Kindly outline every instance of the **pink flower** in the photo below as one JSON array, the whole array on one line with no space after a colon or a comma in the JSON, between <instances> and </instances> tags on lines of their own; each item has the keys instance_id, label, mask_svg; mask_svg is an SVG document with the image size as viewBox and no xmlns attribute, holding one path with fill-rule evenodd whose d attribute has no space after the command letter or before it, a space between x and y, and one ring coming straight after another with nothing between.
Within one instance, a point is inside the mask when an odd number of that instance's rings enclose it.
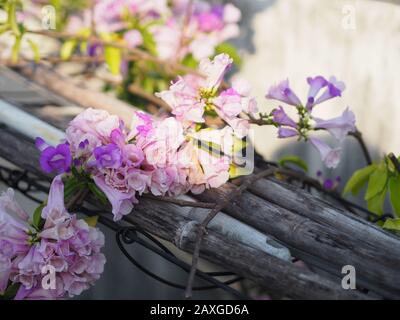
<instances>
[{"instance_id":1,"label":"pink flower","mask_svg":"<svg viewBox=\"0 0 400 320\"><path fill-rule=\"evenodd\" d=\"M213 99L213 102L216 108L215 110L220 117L230 126L232 127L235 133L238 138L242 138L246 136L250 128L249 120L243 119L238 116L243 112L249 113L253 113L257 111L257 105L255 99L250 97L244 97L242 96L232 88L221 93L217 98Z\"/></svg>"},{"instance_id":2,"label":"pink flower","mask_svg":"<svg viewBox=\"0 0 400 320\"><path fill-rule=\"evenodd\" d=\"M172 112L175 116L178 121L186 121L198 123L203 123L204 121L203 117L205 105L205 103L198 98L199 96L198 87L194 87L192 83L186 82L184 78L179 78L177 82L176 82L170 86L169 90L159 93L155 94L162 99L172 108Z\"/></svg>"},{"instance_id":3,"label":"pink flower","mask_svg":"<svg viewBox=\"0 0 400 320\"><path fill-rule=\"evenodd\" d=\"M14 214L20 219L24 221L28 221L29 217L29 216L19 205L14 199L15 195L14 190L8 187L7 191L2 193L0 197L0 210L5 210L3 211L11 212Z\"/></svg>"},{"instance_id":4,"label":"pink flower","mask_svg":"<svg viewBox=\"0 0 400 320\"><path fill-rule=\"evenodd\" d=\"M165 167L172 163L176 164L176 152L177 150L185 140L182 124L172 117L157 122L152 132L151 136L148 136L144 139L139 137L137 143L139 147L143 148L146 161L149 165L160 167Z\"/></svg>"},{"instance_id":5,"label":"pink flower","mask_svg":"<svg viewBox=\"0 0 400 320\"><path fill-rule=\"evenodd\" d=\"M224 22L229 23L236 23L240 21L242 15L240 10L232 4L230 3L229 3L224 6L223 16Z\"/></svg>"},{"instance_id":6,"label":"pink flower","mask_svg":"<svg viewBox=\"0 0 400 320\"><path fill-rule=\"evenodd\" d=\"M220 116L222 119L227 118L231 118L236 117L241 113L243 108L242 105L242 100L240 96L236 92L231 90L229 91L225 91L221 93L221 95L213 100L214 103L218 108L220 112Z\"/></svg>"},{"instance_id":7,"label":"pink flower","mask_svg":"<svg viewBox=\"0 0 400 320\"><path fill-rule=\"evenodd\" d=\"M236 92L242 96L249 96L251 92L251 86L250 82L243 78L239 77L234 77L232 80L232 87Z\"/></svg>"},{"instance_id":8,"label":"pink flower","mask_svg":"<svg viewBox=\"0 0 400 320\"><path fill-rule=\"evenodd\" d=\"M341 148L332 149L332 148L322 141L316 138L310 138L309 140L313 146L317 149L320 154L322 160L328 168L336 168L340 161L341 153Z\"/></svg>"},{"instance_id":9,"label":"pink flower","mask_svg":"<svg viewBox=\"0 0 400 320\"><path fill-rule=\"evenodd\" d=\"M141 34L138 30L130 30L124 34L124 39L127 43L129 48L135 48L143 44L143 38Z\"/></svg>"},{"instance_id":10,"label":"pink flower","mask_svg":"<svg viewBox=\"0 0 400 320\"><path fill-rule=\"evenodd\" d=\"M224 24L220 17L216 14L212 12L203 12L199 14L198 13L197 20L200 31L206 32L210 32L222 29L224 25Z\"/></svg>"},{"instance_id":11,"label":"pink flower","mask_svg":"<svg viewBox=\"0 0 400 320\"><path fill-rule=\"evenodd\" d=\"M127 136L126 140L128 141L132 140L138 135L142 137L143 138L150 134L153 128L153 120L151 116L143 112L140 112L136 111L132 120L130 131Z\"/></svg>"},{"instance_id":12,"label":"pink flower","mask_svg":"<svg viewBox=\"0 0 400 320\"><path fill-rule=\"evenodd\" d=\"M175 21L171 19L165 24L157 26L151 28L157 48L157 52L159 57L164 60L167 60L180 58L179 53L181 35L182 31L179 25Z\"/></svg>"},{"instance_id":13,"label":"pink flower","mask_svg":"<svg viewBox=\"0 0 400 320\"><path fill-rule=\"evenodd\" d=\"M141 164L144 160L144 154L142 150L140 148L133 144L129 144L125 145L122 151L123 152L122 154L124 162L128 164L129 166L136 167L140 166Z\"/></svg>"},{"instance_id":14,"label":"pink flower","mask_svg":"<svg viewBox=\"0 0 400 320\"><path fill-rule=\"evenodd\" d=\"M199 159L202 169L204 173L204 178L206 182L206 188L217 188L221 186L226 183L229 179L229 169L230 163L228 157L222 157L218 158L205 151L199 149L198 151Z\"/></svg>"},{"instance_id":15,"label":"pink flower","mask_svg":"<svg viewBox=\"0 0 400 320\"><path fill-rule=\"evenodd\" d=\"M127 183L130 188L136 191L141 195L146 191L148 187L151 183L151 174L149 174L141 170L135 169L130 169L128 173L127 179Z\"/></svg>"},{"instance_id":16,"label":"pink flower","mask_svg":"<svg viewBox=\"0 0 400 320\"><path fill-rule=\"evenodd\" d=\"M205 88L209 89L213 89L218 88L223 80L225 74L231 65L232 65L233 61L227 54L222 54L218 55L211 61L207 58L202 60L199 65L199 69L201 73L202 73L207 77L205 85Z\"/></svg>"},{"instance_id":17,"label":"pink flower","mask_svg":"<svg viewBox=\"0 0 400 320\"><path fill-rule=\"evenodd\" d=\"M99 230L89 226L84 220L77 219L75 215L71 215L66 211L64 203L64 189L61 176L57 176L52 182L46 207L42 211L42 217L45 221L43 229L39 231L27 224L25 220L21 221L11 216L9 212L3 211L4 205L0 209L0 292L4 291L9 281L21 284L15 299L51 299L62 298L67 295L72 296L80 293L94 283L103 271L105 257L99 252L104 244L104 236ZM43 268L51 265L56 273L56 288L47 290L42 288ZM74 283L83 283L79 290L74 287ZM83 265L79 265L78 261L85 261ZM68 283L63 279L69 279Z\"/></svg>"},{"instance_id":18,"label":"pink flower","mask_svg":"<svg viewBox=\"0 0 400 320\"><path fill-rule=\"evenodd\" d=\"M104 193L111 204L112 208L112 212L114 216L114 221L120 220L124 215L128 215L133 209L133 203L137 203L134 192L133 194L120 191L112 185L107 184L104 177L105 176L94 176L93 179L96 184Z\"/></svg>"},{"instance_id":19,"label":"pink flower","mask_svg":"<svg viewBox=\"0 0 400 320\"><path fill-rule=\"evenodd\" d=\"M73 155L77 157L90 155L94 148L102 144L107 144L111 142L110 139L111 134L114 129L119 129L121 125L121 121L117 116L111 115L106 111L89 108L80 114L71 121L66 131L67 139L70 145Z\"/></svg>"},{"instance_id":20,"label":"pink flower","mask_svg":"<svg viewBox=\"0 0 400 320\"><path fill-rule=\"evenodd\" d=\"M193 56L197 61L201 61L202 59L206 59L211 56L215 54L215 49L219 42L219 39L216 37L208 34L204 34L200 33L195 36L189 45L188 49Z\"/></svg>"},{"instance_id":21,"label":"pink flower","mask_svg":"<svg viewBox=\"0 0 400 320\"><path fill-rule=\"evenodd\" d=\"M54 178L51 186L47 202L47 205L43 209L41 214L42 218L46 220L45 229L57 225L61 221L65 220L69 215L65 207L64 200L64 186L60 175Z\"/></svg>"},{"instance_id":22,"label":"pink flower","mask_svg":"<svg viewBox=\"0 0 400 320\"><path fill-rule=\"evenodd\" d=\"M174 181L176 176L176 170L172 167L166 167L168 168L156 169L152 174L152 178L151 183L150 190L153 195L158 196L165 195Z\"/></svg>"}]
</instances>

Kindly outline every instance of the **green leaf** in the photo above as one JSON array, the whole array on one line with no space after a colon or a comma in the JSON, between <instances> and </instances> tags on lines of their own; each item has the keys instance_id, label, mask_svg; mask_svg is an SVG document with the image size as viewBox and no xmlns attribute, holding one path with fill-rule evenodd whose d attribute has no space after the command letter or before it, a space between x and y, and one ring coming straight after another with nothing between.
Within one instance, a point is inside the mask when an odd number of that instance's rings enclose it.
<instances>
[{"instance_id":1,"label":"green leaf","mask_svg":"<svg viewBox=\"0 0 400 320\"><path fill-rule=\"evenodd\" d=\"M105 60L108 67L110 71L113 75L119 75L120 73L120 69L122 58L121 49L113 47L106 47L104 52L105 56Z\"/></svg>"},{"instance_id":2,"label":"green leaf","mask_svg":"<svg viewBox=\"0 0 400 320\"><path fill-rule=\"evenodd\" d=\"M397 216L400 217L400 175L396 175L398 176L392 176L389 180L388 187L389 185L390 199L391 203L394 211Z\"/></svg>"},{"instance_id":3,"label":"green leaf","mask_svg":"<svg viewBox=\"0 0 400 320\"><path fill-rule=\"evenodd\" d=\"M13 283L9 285L4 293L1 297L1 299L6 300L13 300L15 297L21 285L20 283Z\"/></svg>"},{"instance_id":4,"label":"green leaf","mask_svg":"<svg viewBox=\"0 0 400 320\"><path fill-rule=\"evenodd\" d=\"M39 63L40 59L40 55L39 48L33 41L29 39L28 42L34 55L34 61L37 63Z\"/></svg>"},{"instance_id":5,"label":"green leaf","mask_svg":"<svg viewBox=\"0 0 400 320\"><path fill-rule=\"evenodd\" d=\"M21 36L21 32L18 26L16 15L16 3L15 1L11 1L9 4L8 11L8 22L14 34L17 38Z\"/></svg>"},{"instance_id":6,"label":"green leaf","mask_svg":"<svg viewBox=\"0 0 400 320\"><path fill-rule=\"evenodd\" d=\"M20 50L22 37L21 36L17 36L16 35L15 40L13 47L12 46L11 60L13 63L17 63L19 58L19 54Z\"/></svg>"},{"instance_id":7,"label":"green leaf","mask_svg":"<svg viewBox=\"0 0 400 320\"><path fill-rule=\"evenodd\" d=\"M367 204L368 202L368 210L379 215L382 215L383 213L383 208L386 197L387 192L387 188L385 187L382 191L369 199L368 198Z\"/></svg>"},{"instance_id":8,"label":"green leaf","mask_svg":"<svg viewBox=\"0 0 400 320\"><path fill-rule=\"evenodd\" d=\"M84 186L86 185L86 181L80 181L77 177L73 176L69 176L65 183L64 192L64 196L65 200L67 200L80 189Z\"/></svg>"},{"instance_id":9,"label":"green leaf","mask_svg":"<svg viewBox=\"0 0 400 320\"><path fill-rule=\"evenodd\" d=\"M385 187L387 183L388 178L388 174L386 166L379 166L377 170L376 170L370 175L368 183L368 187L367 191L365 195L365 200L369 200L377 195L382 192L382 191Z\"/></svg>"},{"instance_id":10,"label":"green leaf","mask_svg":"<svg viewBox=\"0 0 400 320\"><path fill-rule=\"evenodd\" d=\"M387 219L384 224L383 227L385 229L395 231L400 231L400 219Z\"/></svg>"},{"instance_id":11,"label":"green leaf","mask_svg":"<svg viewBox=\"0 0 400 320\"><path fill-rule=\"evenodd\" d=\"M346 185L343 193L345 194L350 192L355 196L356 196L367 182L369 178L372 173L376 168L375 164L368 166L355 172L351 178L349 180Z\"/></svg>"},{"instance_id":12,"label":"green leaf","mask_svg":"<svg viewBox=\"0 0 400 320\"><path fill-rule=\"evenodd\" d=\"M197 69L198 65L198 61L194 58L192 54L187 54L189 55L186 55L182 62L182 64L190 68Z\"/></svg>"},{"instance_id":13,"label":"green leaf","mask_svg":"<svg viewBox=\"0 0 400 320\"><path fill-rule=\"evenodd\" d=\"M143 40L143 46L153 55L157 55L157 46L153 36L151 32L150 32L146 29L140 29L141 32Z\"/></svg>"},{"instance_id":14,"label":"green leaf","mask_svg":"<svg viewBox=\"0 0 400 320\"><path fill-rule=\"evenodd\" d=\"M45 204L40 204L35 210L33 214L32 223L34 227L38 230L40 230L43 225L44 221L42 217L41 216L43 208L47 205Z\"/></svg>"},{"instance_id":15,"label":"green leaf","mask_svg":"<svg viewBox=\"0 0 400 320\"><path fill-rule=\"evenodd\" d=\"M278 162L280 166L284 167L285 166L288 164L292 164L302 169L306 172L308 172L308 166L306 162L299 157L294 155L289 155L281 158L280 158Z\"/></svg>"},{"instance_id":16,"label":"green leaf","mask_svg":"<svg viewBox=\"0 0 400 320\"><path fill-rule=\"evenodd\" d=\"M103 205L106 205L108 202L106 195L97 187L97 185L91 182L87 184L90 190L97 199L101 201Z\"/></svg>"},{"instance_id":17,"label":"green leaf","mask_svg":"<svg viewBox=\"0 0 400 320\"><path fill-rule=\"evenodd\" d=\"M219 44L216 48L216 52L217 54L224 53L228 54L233 60L235 64L239 67L242 65L242 60L236 49L232 44L225 42L226 43Z\"/></svg>"},{"instance_id":18,"label":"green leaf","mask_svg":"<svg viewBox=\"0 0 400 320\"><path fill-rule=\"evenodd\" d=\"M99 217L97 216L89 216L91 217L87 217L84 219L87 224L91 227L96 227L98 220Z\"/></svg>"},{"instance_id":19,"label":"green leaf","mask_svg":"<svg viewBox=\"0 0 400 320\"><path fill-rule=\"evenodd\" d=\"M77 41L73 39L72 39L64 42L62 46L60 51L60 55L61 59L66 60L68 60L71 56L77 45Z\"/></svg>"},{"instance_id":20,"label":"green leaf","mask_svg":"<svg viewBox=\"0 0 400 320\"><path fill-rule=\"evenodd\" d=\"M5 32L9 30L9 24L0 24L0 35Z\"/></svg>"}]
</instances>

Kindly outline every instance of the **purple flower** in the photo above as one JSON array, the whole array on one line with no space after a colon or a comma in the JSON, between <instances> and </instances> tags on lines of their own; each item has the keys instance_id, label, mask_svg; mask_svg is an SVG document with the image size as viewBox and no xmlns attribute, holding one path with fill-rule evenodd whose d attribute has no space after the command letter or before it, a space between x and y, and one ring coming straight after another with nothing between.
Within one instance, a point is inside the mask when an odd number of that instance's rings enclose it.
<instances>
[{"instance_id":1,"label":"purple flower","mask_svg":"<svg viewBox=\"0 0 400 320\"><path fill-rule=\"evenodd\" d=\"M60 174L53 179L50 189L47 204L43 209L41 214L42 218L51 221L55 222L59 219L65 219L68 214L64 204L64 186Z\"/></svg>"},{"instance_id":2,"label":"purple flower","mask_svg":"<svg viewBox=\"0 0 400 320\"><path fill-rule=\"evenodd\" d=\"M335 137L338 141L342 141L346 137L349 132L353 132L356 130L355 123L355 117L354 113L347 108L341 116L328 120L324 120L316 118L312 118L315 120L316 124L315 128L320 129L324 129L328 130L331 135Z\"/></svg>"},{"instance_id":3,"label":"purple flower","mask_svg":"<svg viewBox=\"0 0 400 320\"><path fill-rule=\"evenodd\" d=\"M298 131L297 131L293 129L281 127L278 131L278 137L281 138L288 138L292 137L297 136L299 135Z\"/></svg>"},{"instance_id":4,"label":"purple flower","mask_svg":"<svg viewBox=\"0 0 400 320\"><path fill-rule=\"evenodd\" d=\"M322 160L328 168L336 168L340 161L341 153L341 148L332 149L331 147L324 142L319 139L315 138L310 138L309 140L313 146L317 149L320 154Z\"/></svg>"},{"instance_id":5,"label":"purple flower","mask_svg":"<svg viewBox=\"0 0 400 320\"><path fill-rule=\"evenodd\" d=\"M340 96L345 89L345 83L338 81L335 77L331 77L328 82L323 76L318 76L314 78L308 78L307 80L310 86L308 98L307 105L308 110L310 110L316 105L336 97ZM323 88L327 89L318 97L317 97Z\"/></svg>"},{"instance_id":6,"label":"purple flower","mask_svg":"<svg viewBox=\"0 0 400 320\"><path fill-rule=\"evenodd\" d=\"M317 171L317 177L319 181L324 188L328 190L336 190L339 186L341 182L341 177L339 176L338 175L335 179L331 178L324 178L322 173L321 171Z\"/></svg>"},{"instance_id":7,"label":"purple flower","mask_svg":"<svg viewBox=\"0 0 400 320\"><path fill-rule=\"evenodd\" d=\"M307 104L306 106L308 110L311 110L312 106L314 106L315 101L315 97L317 96L321 89L327 86L328 82L324 77L320 76L316 76L315 78L310 77L306 79L310 87L308 95Z\"/></svg>"},{"instance_id":8,"label":"purple flower","mask_svg":"<svg viewBox=\"0 0 400 320\"><path fill-rule=\"evenodd\" d=\"M100 55L102 50L102 46L100 44L96 43L91 44L91 43L88 45L87 52L90 57L94 57Z\"/></svg>"},{"instance_id":9,"label":"purple flower","mask_svg":"<svg viewBox=\"0 0 400 320\"><path fill-rule=\"evenodd\" d=\"M72 158L69 144L67 143L60 144L57 146L55 148L46 144L43 139L37 138L35 142L37 148L42 151L40 158L40 165L43 171L47 173L55 172L59 173L69 172L72 162Z\"/></svg>"},{"instance_id":10,"label":"purple flower","mask_svg":"<svg viewBox=\"0 0 400 320\"><path fill-rule=\"evenodd\" d=\"M93 179L98 187L103 191L110 203L112 207L112 212L114 216L114 221L120 220L123 216L128 214L132 211L133 207L133 203L138 203L134 195L122 192L108 185L107 184L103 177L99 176L95 176Z\"/></svg>"},{"instance_id":11,"label":"purple flower","mask_svg":"<svg viewBox=\"0 0 400 320\"><path fill-rule=\"evenodd\" d=\"M100 276L104 269L105 257L99 252L104 243L104 235L97 229L88 225L84 220L78 219L75 215L71 215L66 211L64 203L64 188L60 174L53 181L50 188L50 192L46 207L42 210L42 216L45 220L43 228L39 231L30 226L25 219L19 219L13 214L15 209L19 207L13 198L13 191L9 191L0 198L0 292L4 292L9 283L19 283L20 287L15 297L16 300L25 299L54 299L74 296L89 288ZM56 289L42 289L43 276L42 272L43 268L50 265L56 270ZM10 201L15 203L10 205Z\"/></svg>"},{"instance_id":12,"label":"purple flower","mask_svg":"<svg viewBox=\"0 0 400 320\"><path fill-rule=\"evenodd\" d=\"M99 168L111 168L116 169L121 166L122 160L121 151L119 147L115 144L112 143L104 146L96 147L93 152L93 153L96 159L96 163Z\"/></svg>"},{"instance_id":13,"label":"purple flower","mask_svg":"<svg viewBox=\"0 0 400 320\"><path fill-rule=\"evenodd\" d=\"M277 100L294 106L298 106L302 105L301 101L300 100L294 92L290 89L288 80L284 80L277 85L273 86L270 88L268 93L266 96L267 99Z\"/></svg>"},{"instance_id":14,"label":"purple flower","mask_svg":"<svg viewBox=\"0 0 400 320\"><path fill-rule=\"evenodd\" d=\"M326 91L320 96L316 102L316 104L318 104L330 99L337 97L340 97L342 93L345 89L346 87L344 83L340 81L338 81L335 77L331 77L329 80L328 87Z\"/></svg>"},{"instance_id":15,"label":"purple flower","mask_svg":"<svg viewBox=\"0 0 400 320\"><path fill-rule=\"evenodd\" d=\"M293 128L297 128L297 126L296 122L289 117L286 113L282 106L279 106L279 108L274 110L272 113L274 122L275 122L281 125L288 126Z\"/></svg>"},{"instance_id":16,"label":"purple flower","mask_svg":"<svg viewBox=\"0 0 400 320\"><path fill-rule=\"evenodd\" d=\"M323 186L325 189L332 190L334 188L334 184L333 180L328 178L328 179L325 180L323 184Z\"/></svg>"}]
</instances>

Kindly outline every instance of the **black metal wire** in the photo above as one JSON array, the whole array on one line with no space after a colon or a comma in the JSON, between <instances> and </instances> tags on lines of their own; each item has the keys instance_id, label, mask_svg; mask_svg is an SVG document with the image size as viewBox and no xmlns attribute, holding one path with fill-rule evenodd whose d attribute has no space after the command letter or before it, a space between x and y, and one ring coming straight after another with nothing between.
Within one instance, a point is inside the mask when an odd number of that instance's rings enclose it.
<instances>
[{"instance_id":1,"label":"black metal wire","mask_svg":"<svg viewBox=\"0 0 400 320\"><path fill-rule=\"evenodd\" d=\"M121 251L128 259L128 260L140 270L149 276L160 282L172 287L185 290L185 286L172 282L155 274L137 262L134 258L126 249L123 244L132 244L136 243L157 254L172 263L176 265L186 272L190 272L190 266L179 259L165 246L153 236L144 231L134 227L121 227L111 220L102 215L103 211L96 210L92 211L83 207L78 207L77 210L89 216L99 215L99 222L109 227L116 232L116 241ZM230 272L204 272L198 271L201 278L213 284L208 286L202 286L194 287L193 290L200 291L216 289L222 289L229 292L240 299L249 299L237 291L228 286L244 279L241 277L236 277L224 282L220 282L212 277L219 277L234 276L237 274ZM139 233L150 241L157 246L153 246L136 235Z\"/></svg>"},{"instance_id":2,"label":"black metal wire","mask_svg":"<svg viewBox=\"0 0 400 320\"><path fill-rule=\"evenodd\" d=\"M165 246L153 236L144 231L134 227L123 227L103 215L104 211L96 210L92 210L79 206L78 211L89 216L99 215L99 222L115 232L117 245L121 251L133 265L147 275L160 282L175 288L184 290L186 286L171 281L161 277L149 270L138 262L128 251L124 246L136 243L167 260L180 268L186 272L190 272L191 266L178 258ZM42 203L42 200L32 194L49 192L49 182L38 177L23 170L11 169L0 165L0 181L22 193L26 197L38 203ZM199 270L195 273L199 278L212 284L192 288L198 291L216 289L222 289L240 299L245 300L250 299L229 285L244 279L241 277L236 277L224 282L214 279L217 277L234 276L235 274L231 272L214 272L206 273ZM343 198L339 194L333 193L323 189L318 188L316 189L339 201L344 205L362 211L367 214L369 219L374 223L394 217L392 214L388 214L378 215L359 205ZM309 191L316 187L302 180L303 188ZM264 162L263 166L269 166L280 167L276 162ZM256 162L261 161L256 154ZM147 238L147 241L142 238Z\"/></svg>"},{"instance_id":3,"label":"black metal wire","mask_svg":"<svg viewBox=\"0 0 400 320\"><path fill-rule=\"evenodd\" d=\"M132 227L126 227L120 229L116 234L116 240L120 249L129 260L139 269L146 274L159 281L160 282L175 288L184 290L186 286L172 282L153 273L144 267L133 258L126 249L122 243L129 244L137 243L176 265L185 271L190 273L190 265L189 265L177 258L171 253L166 252L158 247L153 246L142 239L137 235L140 231ZM202 290L207 290L221 288L240 299L247 299L249 298L229 286L229 285L243 279L241 278L235 278L225 282L222 282L215 279L214 276L231 276L232 273L223 272L221 273L206 273L198 270L196 274L200 278L214 284L210 286L202 286L194 287L193 290L201 291ZM157 246L161 243L154 239Z\"/></svg>"}]
</instances>

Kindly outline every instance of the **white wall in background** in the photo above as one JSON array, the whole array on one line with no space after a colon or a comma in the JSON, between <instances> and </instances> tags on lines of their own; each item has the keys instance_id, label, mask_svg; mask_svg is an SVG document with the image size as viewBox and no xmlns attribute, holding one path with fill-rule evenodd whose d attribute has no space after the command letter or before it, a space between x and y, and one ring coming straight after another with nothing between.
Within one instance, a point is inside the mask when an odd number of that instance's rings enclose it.
<instances>
[{"instance_id":1,"label":"white wall in background","mask_svg":"<svg viewBox=\"0 0 400 320\"><path fill-rule=\"evenodd\" d=\"M236 0L236 4L245 10L244 29L245 34L239 44L249 47L249 42L254 48L250 52L245 50L244 64L241 74L252 82L257 96L266 110L271 110L276 104L262 99L269 86L278 80L288 77L296 91L307 95L305 78L310 75L335 75L348 85L343 99L318 106L318 114L322 117L339 115L347 105L356 113L358 126L364 133L366 140L381 152L393 151L400 155L400 68L400 5L374 1L338 0ZM256 146L266 157L271 157L283 143L275 138L276 130L263 128L257 130ZM346 23L346 14L354 13L354 25Z\"/></svg>"}]
</instances>

